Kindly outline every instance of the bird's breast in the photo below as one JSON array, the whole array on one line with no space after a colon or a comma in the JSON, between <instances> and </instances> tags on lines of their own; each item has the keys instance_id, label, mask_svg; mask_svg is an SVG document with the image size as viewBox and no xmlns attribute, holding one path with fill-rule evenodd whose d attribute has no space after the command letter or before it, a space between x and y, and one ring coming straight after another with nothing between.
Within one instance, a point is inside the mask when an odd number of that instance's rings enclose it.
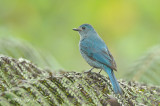
<instances>
[{"instance_id":1,"label":"bird's breast","mask_svg":"<svg viewBox=\"0 0 160 106\"><path fill-rule=\"evenodd\" d=\"M94 59L91 55L89 57L86 53L85 54L82 50L80 46L80 52L82 56L89 65L93 67L102 69L103 68L103 64L100 63ZM83 47L83 49L84 49L84 48Z\"/></svg>"}]
</instances>

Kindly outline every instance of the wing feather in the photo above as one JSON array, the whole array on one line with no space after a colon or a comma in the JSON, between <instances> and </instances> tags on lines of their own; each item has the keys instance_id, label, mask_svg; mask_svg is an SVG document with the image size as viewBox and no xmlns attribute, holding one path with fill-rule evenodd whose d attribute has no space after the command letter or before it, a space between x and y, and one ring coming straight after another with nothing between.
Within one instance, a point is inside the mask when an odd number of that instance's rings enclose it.
<instances>
[{"instance_id":1,"label":"wing feather","mask_svg":"<svg viewBox=\"0 0 160 106\"><path fill-rule=\"evenodd\" d=\"M87 43L81 43L80 48L83 52L84 53L91 59L95 61L99 61L98 62L107 66L116 71L117 71L117 69L115 61L113 57L107 47L105 46L102 47L102 46L94 44L87 44L90 42L85 42Z\"/></svg>"}]
</instances>

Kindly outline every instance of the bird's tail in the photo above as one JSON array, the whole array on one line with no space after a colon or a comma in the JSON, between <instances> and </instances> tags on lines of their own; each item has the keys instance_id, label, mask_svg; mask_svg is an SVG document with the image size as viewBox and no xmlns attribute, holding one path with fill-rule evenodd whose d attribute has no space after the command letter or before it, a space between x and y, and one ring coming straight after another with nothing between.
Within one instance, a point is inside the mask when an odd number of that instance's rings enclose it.
<instances>
[{"instance_id":1,"label":"bird's tail","mask_svg":"<svg viewBox=\"0 0 160 106\"><path fill-rule=\"evenodd\" d=\"M122 91L119 85L119 83L118 83L113 71L111 68L105 66L104 69L107 73L110 79L111 83L113 87L114 92L117 94L122 94Z\"/></svg>"}]
</instances>

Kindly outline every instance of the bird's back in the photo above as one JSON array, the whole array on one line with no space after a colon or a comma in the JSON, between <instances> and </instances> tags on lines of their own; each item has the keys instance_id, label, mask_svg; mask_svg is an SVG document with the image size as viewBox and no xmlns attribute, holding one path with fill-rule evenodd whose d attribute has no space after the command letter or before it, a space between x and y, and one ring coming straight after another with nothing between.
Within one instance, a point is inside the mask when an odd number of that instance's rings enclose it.
<instances>
[{"instance_id":1,"label":"bird's back","mask_svg":"<svg viewBox=\"0 0 160 106\"><path fill-rule=\"evenodd\" d=\"M90 37L83 39L80 41L80 51L83 57L88 63L89 64L94 67L101 68L103 68L103 64L104 65L111 68L111 69L116 70L117 70L116 65L116 64L113 57L109 51L106 45L102 39L98 36L90 36Z\"/></svg>"},{"instance_id":2,"label":"bird's back","mask_svg":"<svg viewBox=\"0 0 160 106\"><path fill-rule=\"evenodd\" d=\"M97 68L101 68L101 69L103 68L103 64L102 64L95 59L93 58L93 54L97 52L97 50L104 47L105 49L106 47L106 45L105 44L100 37L95 37L91 36L93 37L87 38L80 40L79 45L80 52L82 56L87 62L87 63L93 67Z\"/></svg>"}]
</instances>

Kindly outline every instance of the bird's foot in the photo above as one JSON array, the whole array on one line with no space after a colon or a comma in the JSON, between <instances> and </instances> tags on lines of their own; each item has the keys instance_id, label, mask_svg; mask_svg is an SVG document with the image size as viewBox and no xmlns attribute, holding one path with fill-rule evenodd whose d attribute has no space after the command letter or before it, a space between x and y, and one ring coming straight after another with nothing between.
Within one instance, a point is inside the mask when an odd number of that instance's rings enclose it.
<instances>
[{"instance_id":1,"label":"bird's foot","mask_svg":"<svg viewBox=\"0 0 160 106\"><path fill-rule=\"evenodd\" d=\"M101 73L102 69L99 71L99 75Z\"/></svg>"},{"instance_id":2,"label":"bird's foot","mask_svg":"<svg viewBox=\"0 0 160 106\"><path fill-rule=\"evenodd\" d=\"M91 68L90 70L84 71L84 73L91 73L91 72L94 68L95 67Z\"/></svg>"}]
</instances>

